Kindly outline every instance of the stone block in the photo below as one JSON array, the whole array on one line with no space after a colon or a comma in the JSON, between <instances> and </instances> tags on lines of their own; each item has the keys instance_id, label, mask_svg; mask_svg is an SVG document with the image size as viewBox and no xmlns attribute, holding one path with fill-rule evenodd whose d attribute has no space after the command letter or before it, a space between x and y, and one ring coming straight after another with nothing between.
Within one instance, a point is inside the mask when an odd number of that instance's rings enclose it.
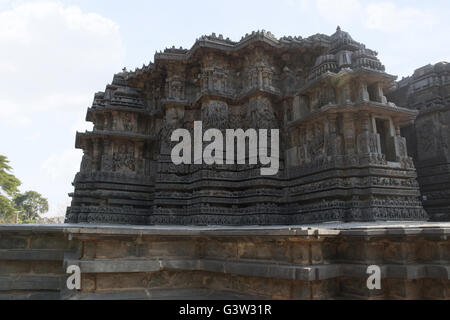
<instances>
[{"instance_id":1,"label":"stone block","mask_svg":"<svg viewBox=\"0 0 450 320\"><path fill-rule=\"evenodd\" d=\"M333 279L321 280L311 282L311 298L314 300L318 300L329 299L335 297L339 289L339 280L336 278Z\"/></svg>"},{"instance_id":2,"label":"stone block","mask_svg":"<svg viewBox=\"0 0 450 320\"><path fill-rule=\"evenodd\" d=\"M84 292L95 292L96 288L96 276L97 275L93 274L82 273L81 282L81 290Z\"/></svg>"},{"instance_id":3,"label":"stone block","mask_svg":"<svg viewBox=\"0 0 450 320\"><path fill-rule=\"evenodd\" d=\"M95 258L108 259L128 257L137 257L136 250L136 244L132 242L128 241L112 240L104 240L96 242L95 253ZM88 254L92 255L92 251Z\"/></svg>"},{"instance_id":4,"label":"stone block","mask_svg":"<svg viewBox=\"0 0 450 320\"><path fill-rule=\"evenodd\" d=\"M388 297L391 299L422 299L422 284L423 284L422 280L414 279L387 279L388 293Z\"/></svg>"},{"instance_id":5,"label":"stone block","mask_svg":"<svg viewBox=\"0 0 450 320\"><path fill-rule=\"evenodd\" d=\"M113 274L109 273L100 273L96 275L96 290L100 291L113 290L129 290L146 288L148 285L148 275L145 273L117 273Z\"/></svg>"},{"instance_id":6,"label":"stone block","mask_svg":"<svg viewBox=\"0 0 450 320\"><path fill-rule=\"evenodd\" d=\"M305 241L294 241L290 243L291 261L293 264L306 265L310 264L311 263L310 258L310 246L309 242Z\"/></svg>"},{"instance_id":7,"label":"stone block","mask_svg":"<svg viewBox=\"0 0 450 320\"><path fill-rule=\"evenodd\" d=\"M5 233L1 234L0 235L0 249L9 249L7 250L16 249L24 249L28 248L29 242L29 238L25 236L19 236L11 234Z\"/></svg>"},{"instance_id":8,"label":"stone block","mask_svg":"<svg viewBox=\"0 0 450 320\"><path fill-rule=\"evenodd\" d=\"M385 263L411 263L417 260L416 253L416 249L413 243L402 242L398 242L394 240L395 241L390 241L386 243L386 246L384 252L384 259Z\"/></svg>"},{"instance_id":9,"label":"stone block","mask_svg":"<svg viewBox=\"0 0 450 320\"><path fill-rule=\"evenodd\" d=\"M263 260L273 260L281 262L289 262L288 247L285 242L249 242L245 242L240 242L238 245L238 255L240 259Z\"/></svg>"},{"instance_id":10,"label":"stone block","mask_svg":"<svg viewBox=\"0 0 450 320\"><path fill-rule=\"evenodd\" d=\"M32 269L32 267L31 262L27 261L8 261L2 260L4 261L0 261L0 275L7 275L26 274L31 273Z\"/></svg>"},{"instance_id":11,"label":"stone block","mask_svg":"<svg viewBox=\"0 0 450 320\"><path fill-rule=\"evenodd\" d=\"M312 296L312 289L311 287L312 285L310 281L294 281L293 283L292 281L292 286L290 299L301 300L310 300Z\"/></svg>"},{"instance_id":12,"label":"stone block","mask_svg":"<svg viewBox=\"0 0 450 320\"><path fill-rule=\"evenodd\" d=\"M8 276L0 276L0 291L9 291L18 290L16 291L25 290L59 290L62 279L61 277L44 275L39 276L33 275L16 275L12 276L10 275Z\"/></svg>"},{"instance_id":13,"label":"stone block","mask_svg":"<svg viewBox=\"0 0 450 320\"><path fill-rule=\"evenodd\" d=\"M197 247L197 243L194 241L155 241L142 244L141 249L141 257L156 258L181 257L195 257L198 251Z\"/></svg>"},{"instance_id":14,"label":"stone block","mask_svg":"<svg viewBox=\"0 0 450 320\"><path fill-rule=\"evenodd\" d=\"M34 249L45 249L62 250L70 248L70 244L68 240L61 234L57 235L38 235L31 237L31 248Z\"/></svg>"},{"instance_id":15,"label":"stone block","mask_svg":"<svg viewBox=\"0 0 450 320\"><path fill-rule=\"evenodd\" d=\"M29 264L31 264L31 271L35 274L65 274L65 271L63 267L63 262L62 260L60 261L33 261Z\"/></svg>"},{"instance_id":16,"label":"stone block","mask_svg":"<svg viewBox=\"0 0 450 320\"><path fill-rule=\"evenodd\" d=\"M214 239L203 242L203 256L206 258L236 258L238 253L237 242L235 241L231 241L223 239L216 240Z\"/></svg>"}]
</instances>

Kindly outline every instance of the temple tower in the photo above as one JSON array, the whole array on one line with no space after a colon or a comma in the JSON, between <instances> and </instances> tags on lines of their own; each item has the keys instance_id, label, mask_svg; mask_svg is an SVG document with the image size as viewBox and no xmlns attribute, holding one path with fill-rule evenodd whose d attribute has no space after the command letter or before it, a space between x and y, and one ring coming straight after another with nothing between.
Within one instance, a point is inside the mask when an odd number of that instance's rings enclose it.
<instances>
[{"instance_id":1,"label":"temple tower","mask_svg":"<svg viewBox=\"0 0 450 320\"><path fill-rule=\"evenodd\" d=\"M94 122L94 131L77 134L76 147L84 150L85 154L81 168L75 179L72 205L67 212L67 222L95 222L136 224L237 225L296 224L329 221L425 220L427 216L422 207L414 163L407 153L406 141L401 135L401 127L412 124L419 111L397 106L387 100L385 93L393 84L395 77L386 73L375 52L353 40L349 34L338 28L332 36L318 34L307 38L297 37L275 38L270 32L260 31L248 34L236 42L214 34L197 39L191 49L173 48L157 53L153 63L131 72L125 71L116 75L104 93L97 93L86 120ZM185 128L194 136L194 124L200 120L204 131L213 127L224 133L228 129L279 130L279 171L273 176L260 175L262 164L251 162L247 151L245 164L212 164L198 163L175 165L170 156L174 143L170 139L174 129Z\"/></svg>"}]
</instances>

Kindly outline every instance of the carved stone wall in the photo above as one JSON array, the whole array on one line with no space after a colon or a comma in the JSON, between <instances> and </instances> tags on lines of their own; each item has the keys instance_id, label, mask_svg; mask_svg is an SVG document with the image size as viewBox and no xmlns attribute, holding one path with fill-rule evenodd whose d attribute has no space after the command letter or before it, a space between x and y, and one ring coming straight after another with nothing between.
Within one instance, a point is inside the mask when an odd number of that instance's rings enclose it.
<instances>
[{"instance_id":1,"label":"carved stone wall","mask_svg":"<svg viewBox=\"0 0 450 320\"><path fill-rule=\"evenodd\" d=\"M252 32L236 42L213 35L201 37L190 50L172 48L155 54L155 62L134 71L124 71L116 75L104 93L96 93L92 108L88 110L87 120L95 123L93 132L77 133L76 147L85 150L81 168L75 179L72 205L67 212L67 221L139 224L194 224L245 225L295 224L315 221L426 220L427 216L422 207L415 169L399 127L412 123L418 111L395 106L384 94L396 78L388 74L374 52L352 38L339 28L330 36L318 34L307 38L293 37L276 38L269 32ZM203 129L280 129L280 169L275 176L261 176L261 164L174 165L169 157L174 143L169 139L174 129L185 128L193 132L193 121L202 121Z\"/></svg>"},{"instance_id":2,"label":"carved stone wall","mask_svg":"<svg viewBox=\"0 0 450 320\"><path fill-rule=\"evenodd\" d=\"M328 224L317 228L313 226L305 227L194 227L178 228L150 226L102 226L96 225L0 226L0 300L25 299L181 299L221 300L249 298L314 300L319 299L450 299L450 256L450 223L408 223L402 222L360 226ZM68 275L65 270L72 265L80 266L81 273L81 290L69 291L66 286ZM372 265L380 266L381 290L369 290L367 286L367 268Z\"/></svg>"},{"instance_id":3,"label":"carved stone wall","mask_svg":"<svg viewBox=\"0 0 450 320\"><path fill-rule=\"evenodd\" d=\"M404 79L398 83L395 89L389 94L389 98L401 105L419 111L419 115L413 124L404 128L403 133L407 139L408 151L413 158L419 175L418 179L423 199L424 206L432 220L450 220L450 63L441 62L434 65L428 65L416 70L412 76Z\"/></svg>"}]
</instances>

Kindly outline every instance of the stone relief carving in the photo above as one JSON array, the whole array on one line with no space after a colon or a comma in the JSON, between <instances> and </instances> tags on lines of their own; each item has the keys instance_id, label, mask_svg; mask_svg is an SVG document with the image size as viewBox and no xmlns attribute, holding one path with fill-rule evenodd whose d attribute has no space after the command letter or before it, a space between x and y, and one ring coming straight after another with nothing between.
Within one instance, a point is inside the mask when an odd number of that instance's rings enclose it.
<instances>
[{"instance_id":1,"label":"stone relief carving","mask_svg":"<svg viewBox=\"0 0 450 320\"><path fill-rule=\"evenodd\" d=\"M131 144L124 144L126 143L119 145L117 152L113 152L113 165L114 171L118 172L122 172L135 171L135 163L134 146Z\"/></svg>"},{"instance_id":2,"label":"stone relief carving","mask_svg":"<svg viewBox=\"0 0 450 320\"><path fill-rule=\"evenodd\" d=\"M375 93L366 85L374 76L361 69L357 76L351 70L364 62L362 48L356 43L332 43L329 49L326 45L331 38L327 36L317 36L285 46L285 41L273 46L274 38L267 42L249 37L239 44L227 43L226 48L216 41L202 40L202 46L193 46L195 51L172 49L157 56L155 62L136 71L117 74L104 94L96 94L95 104L89 111L89 117L96 125L115 128L109 132L77 133L77 147L87 149L75 181L74 204L68 211L67 220L74 222L208 224L285 224L337 220L361 220L413 218L423 220L426 216L418 199L417 182L412 178L414 167L401 142L397 144L397 153L406 155L387 162L381 143L370 122L374 115L399 118L399 122L413 118L402 109L387 105L382 109L373 107L368 98ZM203 128L280 129L280 170L276 176L261 177L259 165L175 165L169 156L174 143L169 140L174 130L182 128L192 130L194 121L203 121ZM349 55L343 70L337 62L341 51ZM383 83L388 83L392 78L376 68ZM317 66L313 65L320 51L325 51L323 61ZM356 196L362 189L368 195ZM416 193L409 199L403 195ZM377 62L376 57L371 57L371 62ZM340 81L333 81L337 74Z\"/></svg>"},{"instance_id":3,"label":"stone relief carving","mask_svg":"<svg viewBox=\"0 0 450 320\"><path fill-rule=\"evenodd\" d=\"M214 100L206 103L203 103L202 108L202 120L203 128L210 128L227 129L229 126L228 116L229 114L229 108L226 103L221 101Z\"/></svg>"},{"instance_id":4,"label":"stone relief carving","mask_svg":"<svg viewBox=\"0 0 450 320\"><path fill-rule=\"evenodd\" d=\"M273 111L272 104L268 98L263 97L250 100L247 107L247 119L249 128L262 129L266 129L279 128L277 125L277 120Z\"/></svg>"}]
</instances>

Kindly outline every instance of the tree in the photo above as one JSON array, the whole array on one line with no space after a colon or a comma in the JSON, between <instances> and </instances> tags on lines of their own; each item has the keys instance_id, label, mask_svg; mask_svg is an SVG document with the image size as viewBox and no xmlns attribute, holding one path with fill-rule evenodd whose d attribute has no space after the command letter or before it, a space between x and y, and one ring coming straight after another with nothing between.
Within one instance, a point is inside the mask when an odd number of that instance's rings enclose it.
<instances>
[{"instance_id":1,"label":"tree","mask_svg":"<svg viewBox=\"0 0 450 320\"><path fill-rule=\"evenodd\" d=\"M39 215L47 212L49 208L47 199L45 198L39 193L35 191L28 191L24 193L16 195L14 198L14 207L19 211L19 215L21 222L26 223L34 223L39 219Z\"/></svg>"},{"instance_id":2,"label":"tree","mask_svg":"<svg viewBox=\"0 0 450 320\"><path fill-rule=\"evenodd\" d=\"M6 156L0 155L0 223L10 223L15 222L16 210L12 201L11 198L15 197L19 192L18 188L21 184L20 180L11 173L12 169L9 165L9 161Z\"/></svg>"}]
</instances>

